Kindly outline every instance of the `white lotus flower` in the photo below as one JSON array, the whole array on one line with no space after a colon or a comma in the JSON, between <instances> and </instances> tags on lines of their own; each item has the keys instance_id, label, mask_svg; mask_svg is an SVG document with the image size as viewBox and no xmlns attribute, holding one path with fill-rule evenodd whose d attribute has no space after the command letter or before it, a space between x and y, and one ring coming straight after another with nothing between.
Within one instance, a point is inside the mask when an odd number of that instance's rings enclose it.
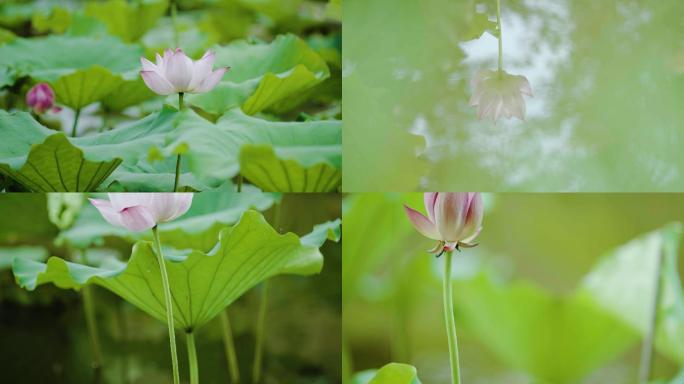
<instances>
[{"instance_id":1,"label":"white lotus flower","mask_svg":"<svg viewBox=\"0 0 684 384\"><path fill-rule=\"evenodd\" d=\"M533 96L530 84L526 77L521 75L512 75L502 70L501 72L494 70L481 70L472 81L474 89L474 93L470 101L470 105L478 107L478 119L490 118L495 122L502 116L509 118L515 116L521 120L525 120L526 106L522 95Z\"/></svg>"},{"instance_id":2,"label":"white lotus flower","mask_svg":"<svg viewBox=\"0 0 684 384\"><path fill-rule=\"evenodd\" d=\"M179 48L174 51L167 49L162 57L156 53L156 64L144 58L141 58L142 68L141 75L146 85L154 92L161 95L168 95L176 93L201 93L208 92L216 86L229 68L225 67L212 71L215 57L213 51L207 51L200 60L194 61Z\"/></svg>"},{"instance_id":3,"label":"white lotus flower","mask_svg":"<svg viewBox=\"0 0 684 384\"><path fill-rule=\"evenodd\" d=\"M108 193L109 200L89 199L91 203L95 206L106 221L113 225L125 228L134 232L140 232L154 227L159 224L173 220L181 216L187 212L191 205L193 197L193 193Z\"/></svg>"}]
</instances>

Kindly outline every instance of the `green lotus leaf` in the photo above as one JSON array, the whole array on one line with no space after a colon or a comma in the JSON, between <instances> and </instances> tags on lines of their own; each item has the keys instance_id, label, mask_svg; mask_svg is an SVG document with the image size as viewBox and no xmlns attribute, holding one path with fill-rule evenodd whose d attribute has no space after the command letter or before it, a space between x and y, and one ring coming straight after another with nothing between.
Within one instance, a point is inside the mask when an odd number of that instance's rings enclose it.
<instances>
[{"instance_id":1,"label":"green lotus leaf","mask_svg":"<svg viewBox=\"0 0 684 384\"><path fill-rule=\"evenodd\" d=\"M95 66L84 70L78 70L68 75L63 76L53 83L57 103L65 105L75 110L80 109L92 103L100 100L120 86L122 82L121 77L114 75L108 70L99 66Z\"/></svg>"},{"instance_id":2,"label":"green lotus leaf","mask_svg":"<svg viewBox=\"0 0 684 384\"><path fill-rule=\"evenodd\" d=\"M242 193L237 193L226 187L194 195L193 203L187 213L172 222L160 224L159 230L165 244L180 249L196 249L206 251L210 250L215 244L220 230L237 222L244 211L248 209L266 210L278 199L277 195L259 192L248 188ZM152 239L147 233L133 233L119 227L114 226L105 221L96 209L88 203L81 211L73 226L66 230L61 232L55 241L59 245L68 245L81 249L103 244L106 237L112 236L121 237L132 242L143 239ZM320 236L319 232L325 229L332 230L336 228L330 224L326 227L316 228L310 236ZM305 242L302 238L303 243L312 246L320 246L321 244L309 240Z\"/></svg>"},{"instance_id":3,"label":"green lotus leaf","mask_svg":"<svg viewBox=\"0 0 684 384\"><path fill-rule=\"evenodd\" d=\"M173 188L175 177L175 169L176 159L170 157L159 161L150 162L143 160L134 165L121 165L103 182L101 189L114 192L170 192ZM203 182L197 179L192 173L188 172L183 160L181 163L181 170L178 191L191 192L208 190L216 187L225 182L225 180L206 180Z\"/></svg>"},{"instance_id":4,"label":"green lotus leaf","mask_svg":"<svg viewBox=\"0 0 684 384\"><path fill-rule=\"evenodd\" d=\"M30 190L41 192L64 192L93 191L108 177L117 166L123 162L130 166L137 164L150 148L165 143L167 133L172 131L177 119L183 117L171 108L165 108L161 111L131 124L99 134L75 138L66 138L63 133L57 133L42 126L28 114L23 112L9 113L0 110L0 128L5 134L4 140L0 141L0 172L12 178Z\"/></svg>"},{"instance_id":5,"label":"green lotus leaf","mask_svg":"<svg viewBox=\"0 0 684 384\"><path fill-rule=\"evenodd\" d=\"M154 158L163 158L182 153L189 170L201 180L227 180L238 174L240 170L239 156L243 147L249 145L268 146L274 148L279 160L283 161L290 160L286 169L280 166L267 170L271 178L286 179L283 175L291 169L301 170L323 164L339 172L341 161L341 121L271 122L245 115L240 109L234 109L222 116L215 125L186 111L182 121L173 133L173 139L165 146L153 152ZM335 190L339 185L339 177L335 174L327 174L319 183L327 182L326 190ZM314 171L312 179L305 184L301 182L289 184L284 190L300 192L305 190L298 187L315 185L317 175ZM266 190L279 191L280 185L270 185L262 185Z\"/></svg>"},{"instance_id":6,"label":"green lotus leaf","mask_svg":"<svg viewBox=\"0 0 684 384\"><path fill-rule=\"evenodd\" d=\"M678 222L640 237L605 255L583 282L582 289L596 299L601 306L619 318L642 336L647 335L658 277L658 264L662 262L660 305L657 310L657 324L655 338L655 347L662 354L680 364L684 364L684 294L678 273L677 258L682 229Z\"/></svg>"},{"instance_id":7,"label":"green lotus leaf","mask_svg":"<svg viewBox=\"0 0 684 384\"><path fill-rule=\"evenodd\" d=\"M91 2L86 5L85 10L86 15L94 17L104 23L111 34L119 37L126 42L138 41L146 32L154 26L159 18L164 15L168 7L168 0L162 0L139 2L132 3L122 0L109 0L102 2Z\"/></svg>"},{"instance_id":8,"label":"green lotus leaf","mask_svg":"<svg viewBox=\"0 0 684 384\"><path fill-rule=\"evenodd\" d=\"M11 42L0 46L0 68L8 67L17 71L19 75L26 75L41 81L47 81L54 84L61 77L70 74L78 70L87 70L94 66L98 66L107 70L112 74L124 75L125 79L138 76L137 71L140 65L139 59L142 55L142 50L139 46L125 44L113 37L95 38L90 37L58 36L52 35L47 37L31 38L18 38Z\"/></svg>"},{"instance_id":9,"label":"green lotus leaf","mask_svg":"<svg viewBox=\"0 0 684 384\"><path fill-rule=\"evenodd\" d=\"M204 94L189 95L187 99L189 103L217 116L240 105L245 113L252 115L265 110L270 110L277 113L291 109L301 102L306 96L306 91L330 77L330 72L324 60L302 40L296 36L288 34L279 36L269 44L238 41L226 46L216 48L216 66L228 66L232 69L227 72L222 81L213 91Z\"/></svg>"},{"instance_id":10,"label":"green lotus leaf","mask_svg":"<svg viewBox=\"0 0 684 384\"><path fill-rule=\"evenodd\" d=\"M587 294L577 293L564 297L557 296L532 283L521 281L503 284L495 282L493 278L484 274L464 281L454 281L455 305L461 315L463 325L507 365L531 374L542 382L563 383L575 383L598 367L616 358L633 346L638 340L637 334L611 314L604 310ZM548 356L557 356L558 360L549 361Z\"/></svg>"},{"instance_id":11,"label":"green lotus leaf","mask_svg":"<svg viewBox=\"0 0 684 384\"><path fill-rule=\"evenodd\" d=\"M33 246L17 246L15 247L4 247L0 248L0 270L8 269L12 266L13 260L17 257L35 261L43 261L47 259L48 255L48 251L45 247Z\"/></svg>"},{"instance_id":12,"label":"green lotus leaf","mask_svg":"<svg viewBox=\"0 0 684 384\"><path fill-rule=\"evenodd\" d=\"M158 96L146 86L140 77L134 79L121 81L116 88L115 88L102 99L103 106L106 110L113 111L121 111L128 107L133 106Z\"/></svg>"},{"instance_id":13,"label":"green lotus leaf","mask_svg":"<svg viewBox=\"0 0 684 384\"><path fill-rule=\"evenodd\" d=\"M34 13L31 22L33 29L40 33L53 32L57 34L61 34L65 32L71 23L71 14L67 9L59 7L54 7L47 13L40 12L38 13Z\"/></svg>"},{"instance_id":14,"label":"green lotus leaf","mask_svg":"<svg viewBox=\"0 0 684 384\"><path fill-rule=\"evenodd\" d=\"M315 225L313 231L301 238L303 244L319 247L327 240L335 242L339 242L341 235L341 222L340 218L335 220L326 222L321 224Z\"/></svg>"},{"instance_id":15,"label":"green lotus leaf","mask_svg":"<svg viewBox=\"0 0 684 384\"><path fill-rule=\"evenodd\" d=\"M254 211L246 211L236 225L221 231L219 241L211 252L189 251L185 253L166 253L165 261L169 276L174 307L174 319L177 329L193 330L207 323L234 301L259 282L281 273L308 274L319 272L323 265L323 258L317 248L303 245L298 237L291 233L283 235L277 233L260 214ZM133 247L129 262L97 268L68 262L56 257L51 257L46 264L18 258L14 260L13 269L16 279L21 286L31 290L42 284L52 283L61 288L79 289L86 284L96 284L108 289L160 321L166 321L164 304L160 299L163 295L161 278L152 243L148 241L139 241ZM300 260L308 260L305 265Z\"/></svg>"},{"instance_id":16,"label":"green lotus leaf","mask_svg":"<svg viewBox=\"0 0 684 384\"><path fill-rule=\"evenodd\" d=\"M61 229L69 228L75 221L82 207L86 197L80 193L51 193L46 195L47 197L47 202L48 216L51 223Z\"/></svg>"},{"instance_id":17,"label":"green lotus leaf","mask_svg":"<svg viewBox=\"0 0 684 384\"><path fill-rule=\"evenodd\" d=\"M9 42L13 41L16 37L16 36L12 31L2 28L0 28L0 44L8 43Z\"/></svg>"},{"instance_id":18,"label":"green lotus leaf","mask_svg":"<svg viewBox=\"0 0 684 384\"><path fill-rule=\"evenodd\" d=\"M341 180L341 170L324 163L315 164L306 168L295 160L280 160L271 145L244 145L240 152L240 172L250 182L265 191L296 192L333 192L339 187ZM303 150L318 151L320 148L306 148Z\"/></svg>"},{"instance_id":19,"label":"green lotus leaf","mask_svg":"<svg viewBox=\"0 0 684 384\"><path fill-rule=\"evenodd\" d=\"M420 380L418 378L416 367L406 364L394 363L390 363L377 370L372 370L356 373L352 379L352 384L420 384Z\"/></svg>"}]
</instances>

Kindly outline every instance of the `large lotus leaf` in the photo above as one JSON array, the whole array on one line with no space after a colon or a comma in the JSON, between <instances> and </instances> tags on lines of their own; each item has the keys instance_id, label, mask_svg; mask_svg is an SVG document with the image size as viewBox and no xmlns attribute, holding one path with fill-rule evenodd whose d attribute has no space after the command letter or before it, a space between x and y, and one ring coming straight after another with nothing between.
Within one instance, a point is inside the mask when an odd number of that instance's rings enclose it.
<instances>
[{"instance_id":1,"label":"large lotus leaf","mask_svg":"<svg viewBox=\"0 0 684 384\"><path fill-rule=\"evenodd\" d=\"M544 382L559 383L576 383L583 377L598 367L618 357L638 341L638 335L614 316L602 308L590 295L580 292L565 297L557 296L532 283L518 282L507 284L497 284L488 275L481 275L471 279L455 281L454 288L456 307L461 317L463 326L476 335L478 339L508 365L531 374Z\"/></svg>"},{"instance_id":2,"label":"large lotus leaf","mask_svg":"<svg viewBox=\"0 0 684 384\"><path fill-rule=\"evenodd\" d=\"M0 247L0 271L11 267L14 259L18 257L36 261L44 261L48 256L48 251L45 247L31 246L18 246L14 247Z\"/></svg>"},{"instance_id":3,"label":"large lotus leaf","mask_svg":"<svg viewBox=\"0 0 684 384\"><path fill-rule=\"evenodd\" d=\"M260 214L254 211L246 211L236 226L221 230L219 241L211 252L190 251L184 254L168 254L165 261L169 276L174 308L173 312L176 327L187 330L195 329L208 322L248 290L263 280L282 273L307 274L319 272L323 264L323 258L317 248L303 245L298 237L291 233L283 235L277 233ZM128 263L98 268L68 262L52 256L46 264L16 258L12 268L19 285L31 290L42 284L52 283L62 288L78 289L87 284L96 284L110 290L161 321L166 321L161 278L152 243L148 241L139 241L134 246ZM301 264L301 260L308 260L307 264Z\"/></svg>"},{"instance_id":4,"label":"large lotus leaf","mask_svg":"<svg viewBox=\"0 0 684 384\"><path fill-rule=\"evenodd\" d=\"M68 75L63 76L53 83L53 86L56 96L57 103L68 106L73 109L80 109L92 103L100 100L120 86L123 81L120 76L114 75L108 70L99 66L94 66L88 69L76 71Z\"/></svg>"},{"instance_id":5,"label":"large lotus leaf","mask_svg":"<svg viewBox=\"0 0 684 384\"><path fill-rule=\"evenodd\" d=\"M150 162L143 160L134 165L129 165L125 164L118 167L102 184L101 190L124 192L168 192L172 191L175 179L175 170L176 158L167 158L160 161ZM182 158L178 191L191 192L208 190L216 187L227 181L224 180L208 180L200 181L191 173L187 169Z\"/></svg>"},{"instance_id":6,"label":"large lotus leaf","mask_svg":"<svg viewBox=\"0 0 684 384\"><path fill-rule=\"evenodd\" d=\"M582 287L588 294L592 295L603 308L616 316L644 337L647 333L656 290L658 262L662 262L660 305L657 310L657 322L655 346L659 352L680 364L684 364L684 297L677 267L678 246L682 231L680 224L673 224L638 238L607 254L584 280Z\"/></svg>"},{"instance_id":7,"label":"large lotus leaf","mask_svg":"<svg viewBox=\"0 0 684 384\"><path fill-rule=\"evenodd\" d=\"M335 220L329 221L321 224L315 225L313 231L301 238L303 244L319 247L327 240L335 242L339 242L341 235L341 222L340 218Z\"/></svg>"},{"instance_id":8,"label":"large lotus leaf","mask_svg":"<svg viewBox=\"0 0 684 384\"><path fill-rule=\"evenodd\" d=\"M175 110L165 107L161 112L153 114L134 123L104 133L76 138L67 138L61 133L57 133L42 126L28 114L23 112L11 113L0 111L0 129L5 133L4 140L0 141L0 171L16 180L30 190L42 192L71 191L91 191L96 189L122 161L129 165L135 165L147 152L150 148L164 143L168 132L172 130L179 116Z\"/></svg>"},{"instance_id":9,"label":"large lotus leaf","mask_svg":"<svg viewBox=\"0 0 684 384\"><path fill-rule=\"evenodd\" d=\"M128 107L132 106L151 99L158 96L146 86L140 77L136 78L131 80L125 80L119 83L117 87L107 94L102 101L104 108L110 111L121 111Z\"/></svg>"},{"instance_id":10,"label":"large lotus leaf","mask_svg":"<svg viewBox=\"0 0 684 384\"><path fill-rule=\"evenodd\" d=\"M240 172L250 182L265 191L298 192L331 192L336 190L341 182L341 170L325 163L321 163L306 167L302 166L298 161L281 159L276 154L273 147L268 145L244 145L240 152ZM314 152L321 150L325 151L325 148L307 148Z\"/></svg>"},{"instance_id":11,"label":"large lotus leaf","mask_svg":"<svg viewBox=\"0 0 684 384\"><path fill-rule=\"evenodd\" d=\"M160 17L164 15L168 6L168 0L163 0L136 2L132 3L122 0L110 0L103 2L91 2L86 5L85 10L85 14L95 18L106 24L108 30L111 34L119 37L123 40L129 42L137 41L141 37L151 28L152 28Z\"/></svg>"},{"instance_id":12,"label":"large lotus leaf","mask_svg":"<svg viewBox=\"0 0 684 384\"><path fill-rule=\"evenodd\" d=\"M173 133L174 139L158 152L152 154L152 158L162 158L182 153L187 162L188 169L201 179L218 179L227 180L238 174L240 170L238 156L245 145L255 145L272 147L280 160L291 161L287 167L277 166L265 170L272 180L287 179L286 173L291 169L301 170L322 165L335 169L339 172L341 161L341 121L282 122L272 122L245 115L239 108L228 112L215 124L186 112L182 123ZM300 183L290 183L284 190L301 192L305 189L296 189L303 186L311 188L308 179L306 184ZM327 190L334 190L339 186L330 181L331 175L319 182L328 182ZM274 190L273 185L259 185L269 190ZM317 174L313 173L310 182L316 183Z\"/></svg>"},{"instance_id":13,"label":"large lotus leaf","mask_svg":"<svg viewBox=\"0 0 684 384\"><path fill-rule=\"evenodd\" d=\"M377 370L372 370L360 372L354 375L351 384L420 384L420 380L418 378L416 367L406 364L394 363L390 363Z\"/></svg>"},{"instance_id":14,"label":"large lotus leaf","mask_svg":"<svg viewBox=\"0 0 684 384\"><path fill-rule=\"evenodd\" d=\"M219 85L212 92L196 95L189 95L187 99L189 103L210 113L218 115L240 105L245 113L252 115L264 110L279 112L290 109L300 102L305 92L329 77L330 72L324 60L302 40L296 36L287 34L279 36L269 44L238 41L216 49L216 66L227 66L231 67Z\"/></svg>"},{"instance_id":15,"label":"large lotus leaf","mask_svg":"<svg viewBox=\"0 0 684 384\"><path fill-rule=\"evenodd\" d=\"M164 244L180 249L195 249L209 251L215 244L220 230L237 222L243 212L248 209L266 210L278 199L277 195L247 189L241 194L226 188L194 194L193 203L187 213L172 222L160 224L159 228ZM115 236L124 238L131 242L143 239L151 239L148 233L133 233L119 227L114 226L105 221L96 209L88 203L81 211L76 221L72 227L60 233L56 240L57 245L68 244L73 247L82 249L97 245L102 245L106 237ZM311 233L319 235L323 227L318 227ZM304 242L308 245L315 246L321 245L316 243ZM334 230L334 226L324 227Z\"/></svg>"},{"instance_id":16,"label":"large lotus leaf","mask_svg":"<svg viewBox=\"0 0 684 384\"><path fill-rule=\"evenodd\" d=\"M99 66L108 70L113 74L121 74L128 78L132 78L137 75L142 54L142 50L139 46L125 44L112 37L108 37L99 39L87 37L59 36L53 36L34 38L19 38L7 44L0 46L0 68L5 67L13 68L18 71L20 75L27 75L37 80L47 81L53 83L61 77L72 73L78 70L86 70L94 66ZM94 77L91 81L96 83L99 79Z\"/></svg>"}]
</instances>

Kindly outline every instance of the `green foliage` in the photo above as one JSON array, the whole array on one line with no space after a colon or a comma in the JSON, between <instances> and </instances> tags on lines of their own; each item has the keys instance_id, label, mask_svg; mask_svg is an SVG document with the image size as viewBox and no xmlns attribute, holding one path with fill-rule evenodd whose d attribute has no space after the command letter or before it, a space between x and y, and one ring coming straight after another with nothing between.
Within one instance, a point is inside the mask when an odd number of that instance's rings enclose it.
<instances>
[{"instance_id":1,"label":"green foliage","mask_svg":"<svg viewBox=\"0 0 684 384\"><path fill-rule=\"evenodd\" d=\"M92 103L100 100L120 86L122 81L119 76L112 75L110 71L100 66L94 66L88 69L76 71L68 75L63 76L54 82L53 86L56 96L56 103L65 105L74 109L80 109Z\"/></svg>"},{"instance_id":2,"label":"green foliage","mask_svg":"<svg viewBox=\"0 0 684 384\"><path fill-rule=\"evenodd\" d=\"M61 34L65 32L71 23L72 17L67 9L58 7L54 7L49 14L39 13L34 14L32 18L32 25L35 30L42 33L50 31L59 34Z\"/></svg>"},{"instance_id":3,"label":"green foliage","mask_svg":"<svg viewBox=\"0 0 684 384\"><path fill-rule=\"evenodd\" d=\"M252 115L265 110L277 113L287 111L297 106L307 96L305 92L328 78L330 73L325 61L301 39L294 35L281 35L269 44L253 43L242 40L215 49L216 59L216 66L227 66L231 68L217 87L207 94L191 95L187 98L189 103L210 113L218 115L240 105L245 113Z\"/></svg>"},{"instance_id":4,"label":"green foliage","mask_svg":"<svg viewBox=\"0 0 684 384\"><path fill-rule=\"evenodd\" d=\"M131 45L127 45L112 37L101 38L60 36L50 36L34 38L18 38L11 42L0 46L0 68L12 68L16 70L22 75L27 75L37 80L46 81L53 83L63 76L68 75L80 69L86 70L94 66L98 66L108 70L113 74L122 74L139 69L139 59L142 54L141 48Z\"/></svg>"},{"instance_id":5,"label":"green foliage","mask_svg":"<svg viewBox=\"0 0 684 384\"><path fill-rule=\"evenodd\" d=\"M174 320L178 329L195 329L207 323L245 292L263 280L278 274L301 274L306 275L318 273L323 265L323 258L317 248L303 245L298 237L290 233L281 236L255 211L246 211L236 226L221 230L219 241L211 252L190 251L182 252L165 249L165 255L174 303ZM31 290L42 284L52 283L63 289L78 289L87 284L96 284L110 290L160 321L165 321L165 308L158 298L163 296L160 273L151 241L139 241L133 247L132 254L128 262L96 268L68 262L56 257L50 258L46 264L15 258L13 270L20 285Z\"/></svg>"},{"instance_id":6,"label":"green foliage","mask_svg":"<svg viewBox=\"0 0 684 384\"><path fill-rule=\"evenodd\" d=\"M245 115L238 108L225 113L215 125L189 112L184 111L182 121L165 146L151 152L151 158L156 159L173 156L180 152L187 161L188 169L201 180L216 179L226 180L238 174L244 162L240 156L243 148L248 145L257 145L261 148L270 147L280 161L288 161L287 167L280 166L264 169L266 173L256 174L248 170L246 177L257 175L272 180L287 180L287 174L291 171L302 175L306 168L320 167L318 171L333 169L337 172L327 174L325 190L335 190L339 185L339 175L341 163L341 147L340 143L341 121L281 122L272 122ZM270 190L282 187L289 191L301 192L316 185L316 172L313 177L300 182L281 185L264 183L257 186ZM255 177L254 182L261 182L261 178ZM260 157L256 159L262 161Z\"/></svg>"},{"instance_id":7,"label":"green foliage","mask_svg":"<svg viewBox=\"0 0 684 384\"><path fill-rule=\"evenodd\" d=\"M148 30L152 28L160 17L166 12L168 5L168 0L161 0L138 2L129 2L122 0L110 0L102 2L91 2L86 5L85 10L86 15L91 16L106 24L108 30L112 35L120 37L123 41L130 42L136 41L142 37Z\"/></svg>"},{"instance_id":8,"label":"green foliage","mask_svg":"<svg viewBox=\"0 0 684 384\"><path fill-rule=\"evenodd\" d=\"M109 111L121 111L128 107L138 104L158 96L146 86L140 77L138 77L132 80L125 80L120 82L117 87L107 94L102 101L104 107Z\"/></svg>"},{"instance_id":9,"label":"green foliage","mask_svg":"<svg viewBox=\"0 0 684 384\"><path fill-rule=\"evenodd\" d=\"M352 379L352 384L420 384L418 377L416 368L410 365L397 363L390 363L375 371L368 371L357 373Z\"/></svg>"},{"instance_id":10,"label":"green foliage","mask_svg":"<svg viewBox=\"0 0 684 384\"><path fill-rule=\"evenodd\" d=\"M85 200L85 195L78 193L52 193L47 195L47 202L48 214L50 221L60 229L64 229L68 228L73 224L77 217Z\"/></svg>"}]
</instances>

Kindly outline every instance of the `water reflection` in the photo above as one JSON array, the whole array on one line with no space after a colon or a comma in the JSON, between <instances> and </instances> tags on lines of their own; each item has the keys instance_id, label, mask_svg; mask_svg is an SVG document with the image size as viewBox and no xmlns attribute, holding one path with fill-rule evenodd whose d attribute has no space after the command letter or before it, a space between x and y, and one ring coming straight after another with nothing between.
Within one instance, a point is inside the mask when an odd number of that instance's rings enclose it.
<instances>
[{"instance_id":1,"label":"water reflection","mask_svg":"<svg viewBox=\"0 0 684 384\"><path fill-rule=\"evenodd\" d=\"M345 88L345 136L354 146L345 145L345 190L393 189L398 190L425 190L661 191L684 190L681 122L684 118L681 103L684 83L682 77L684 42L680 37L684 27L678 17L684 10L684 1L615 0L597 1L540 0L502 1L505 70L528 77L536 97L527 100L527 121L501 120L497 125L477 119L476 111L466 103L473 91L468 82L481 68L496 68L498 56L497 39L489 33L473 38L478 11L495 20L496 4L495 0L467 1L428 0L403 2L400 6L388 1L352 2L346 5L345 60L356 69L347 74ZM379 170L368 170L367 163L378 164ZM383 23L372 23L382 14ZM424 139L416 142L415 134Z\"/></svg>"}]
</instances>

